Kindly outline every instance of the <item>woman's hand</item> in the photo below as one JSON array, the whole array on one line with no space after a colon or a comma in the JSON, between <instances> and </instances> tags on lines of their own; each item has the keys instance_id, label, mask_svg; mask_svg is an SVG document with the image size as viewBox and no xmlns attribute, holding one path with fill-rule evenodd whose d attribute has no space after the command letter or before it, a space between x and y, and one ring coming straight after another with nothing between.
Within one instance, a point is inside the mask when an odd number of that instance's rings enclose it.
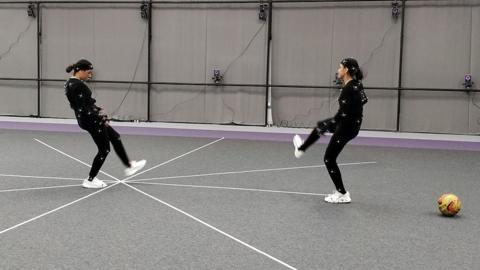
<instances>
[{"instance_id":1,"label":"woman's hand","mask_svg":"<svg viewBox=\"0 0 480 270\"><path fill-rule=\"evenodd\" d=\"M102 123L104 123L107 127L109 124L109 120L107 115L102 113L104 112L102 110L99 114L99 115L101 118Z\"/></svg>"}]
</instances>

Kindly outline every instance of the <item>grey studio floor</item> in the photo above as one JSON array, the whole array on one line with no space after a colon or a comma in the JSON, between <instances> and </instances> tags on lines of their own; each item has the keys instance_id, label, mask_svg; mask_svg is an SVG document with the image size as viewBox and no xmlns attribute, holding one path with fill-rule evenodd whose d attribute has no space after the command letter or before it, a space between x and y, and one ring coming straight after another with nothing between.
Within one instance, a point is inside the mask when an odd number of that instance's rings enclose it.
<instances>
[{"instance_id":1,"label":"grey studio floor","mask_svg":"<svg viewBox=\"0 0 480 270\"><path fill-rule=\"evenodd\" d=\"M122 135L129 156L133 159L146 158L148 162L144 171L125 180L122 163L112 150L98 177L110 185L101 191L81 188L81 181L87 176L96 148L88 134L53 132L0 130L0 269L477 269L480 264L480 207L479 196L480 154L473 151L431 150L348 145L339 158L346 188L351 192L353 203L346 205L327 204L322 199L335 188L321 162L326 144L316 144L300 159L294 158L292 143L244 140ZM457 194L463 202L463 208L457 217L447 218L439 215L435 200L447 191Z\"/></svg>"}]
</instances>

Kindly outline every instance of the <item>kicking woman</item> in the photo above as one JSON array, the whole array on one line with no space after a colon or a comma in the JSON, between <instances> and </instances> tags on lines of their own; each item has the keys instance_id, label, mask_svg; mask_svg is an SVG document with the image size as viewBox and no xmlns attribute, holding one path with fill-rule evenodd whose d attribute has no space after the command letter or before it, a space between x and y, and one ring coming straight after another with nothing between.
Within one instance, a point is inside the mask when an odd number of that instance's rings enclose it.
<instances>
[{"instance_id":1,"label":"kicking woman","mask_svg":"<svg viewBox=\"0 0 480 270\"><path fill-rule=\"evenodd\" d=\"M337 75L342 82L341 94L338 99L339 105L339 109L335 116L319 122L304 143L298 134L293 137L293 142L295 149L295 157L300 158L307 149L318 140L320 136L327 132L333 133L324 155L324 162L331 178L336 188L334 192L325 197L325 201L331 203L351 203L350 193L345 189L337 162L337 158L344 147L347 143L358 135L361 126L363 115L363 106L368 100L363 90L363 86L361 82L363 78L363 73L355 59L351 58L346 58L340 63Z\"/></svg>"},{"instance_id":2,"label":"kicking woman","mask_svg":"<svg viewBox=\"0 0 480 270\"><path fill-rule=\"evenodd\" d=\"M92 92L84 82L92 77L93 66L88 60L82 59L76 63L71 65L66 68L67 73L73 72L73 76L66 81L65 86L65 92L71 107L74 111L79 126L90 134L98 148L98 152L95 157L88 178L83 181L83 187L88 188L102 188L107 187L105 183L96 177L106 158L110 151L110 143L112 143L115 151L123 163L126 167L125 172L126 177L132 175L145 166L146 160L134 161L130 161L120 139L120 135L109 125L107 116L102 113L101 108L95 105L96 100L91 97Z\"/></svg>"}]
</instances>

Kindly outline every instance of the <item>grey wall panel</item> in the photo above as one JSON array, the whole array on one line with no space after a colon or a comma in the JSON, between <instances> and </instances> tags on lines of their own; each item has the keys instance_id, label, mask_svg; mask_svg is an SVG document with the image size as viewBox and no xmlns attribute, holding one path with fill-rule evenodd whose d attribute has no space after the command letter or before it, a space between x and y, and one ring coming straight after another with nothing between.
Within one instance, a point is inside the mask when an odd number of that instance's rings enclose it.
<instances>
[{"instance_id":1,"label":"grey wall panel","mask_svg":"<svg viewBox=\"0 0 480 270\"><path fill-rule=\"evenodd\" d=\"M37 71L36 42L36 30L37 24L35 18L27 17L24 6L14 5L1 6L0 13L0 25L2 29L0 31L0 77L23 78L35 78ZM25 116L37 114L37 87L36 82L6 81L0 81L0 114L5 115L18 115Z\"/></svg>"},{"instance_id":2,"label":"grey wall panel","mask_svg":"<svg viewBox=\"0 0 480 270\"><path fill-rule=\"evenodd\" d=\"M267 28L257 17L257 10L249 7L239 7L193 8L163 5L154 7L153 42L153 66L152 75L154 81L173 82L181 82L212 83L213 68L220 69L224 77L224 83L248 83L252 84L265 82L266 54L266 32ZM200 90L196 87L157 86L152 97L152 120L157 121L204 122L212 123L264 124L265 98L265 90L224 87L210 87ZM177 95L171 93L172 89L183 90ZM184 105L192 102L192 106L185 110ZM226 108L234 109L235 113L230 114ZM165 111L165 107L173 109ZM160 108L153 108L159 104ZM188 110L199 110L192 112Z\"/></svg>"},{"instance_id":3,"label":"grey wall panel","mask_svg":"<svg viewBox=\"0 0 480 270\"><path fill-rule=\"evenodd\" d=\"M64 78L70 76L65 73L65 67L80 58L87 58L94 62L96 69L98 69L96 63L97 61L94 42L95 24L93 19L95 11L90 9L81 9L81 10L57 8L42 8L42 75L47 78Z\"/></svg>"},{"instance_id":4,"label":"grey wall panel","mask_svg":"<svg viewBox=\"0 0 480 270\"><path fill-rule=\"evenodd\" d=\"M128 81L132 79L139 57L140 63L135 80L146 80L147 60L146 44L142 47L146 33L146 22L141 19L137 9L129 8L106 9L84 8L61 8L47 7L42 9L43 16L42 51L42 75L48 78L62 78L66 76L65 67L70 63L74 62L80 58L90 59L94 63L95 71L95 79L102 80L124 80Z\"/></svg>"},{"instance_id":5,"label":"grey wall panel","mask_svg":"<svg viewBox=\"0 0 480 270\"><path fill-rule=\"evenodd\" d=\"M330 85L332 80L334 79L331 68L332 36L332 28L334 8L322 7L317 7L310 5L306 5L303 7L292 8L288 5L276 4L272 28L273 32L272 49L272 79L274 84L294 84L317 85Z\"/></svg>"},{"instance_id":6,"label":"grey wall panel","mask_svg":"<svg viewBox=\"0 0 480 270\"><path fill-rule=\"evenodd\" d=\"M480 6L472 7L472 29L471 48L472 52L471 57L471 73L475 82L474 89L480 89ZM470 93L469 112L469 132L471 133L480 134L480 93Z\"/></svg>"},{"instance_id":7,"label":"grey wall panel","mask_svg":"<svg viewBox=\"0 0 480 270\"><path fill-rule=\"evenodd\" d=\"M94 65L94 79L101 80L121 80L126 81L147 79L146 22L141 19L137 9L121 7L112 9L102 8L71 8L46 6L42 11L43 34L42 39L42 76L49 78L66 79L69 75L65 73L65 67L81 58L86 58L92 61ZM125 115L119 114L116 118L125 119L129 118L138 119L146 119L146 91L130 91L127 100L145 100L143 106L138 106L137 102L125 102L118 112L129 112ZM102 105L106 111L112 112L119 103L127 89L128 85L111 87L98 87L98 96L112 94L111 98L105 99ZM65 97L62 91L55 89L49 89L47 84L42 89L42 95L41 100L47 100L57 103L65 102ZM62 117L70 112L60 111L56 108L42 108L42 116ZM138 67L135 79L133 77L138 63ZM144 97L134 97L139 94Z\"/></svg>"},{"instance_id":8,"label":"grey wall panel","mask_svg":"<svg viewBox=\"0 0 480 270\"><path fill-rule=\"evenodd\" d=\"M404 87L424 87L431 88L435 87L450 89L461 88L464 74L468 73L470 69L471 35L471 7L435 5L416 6L407 8L405 26L405 35L403 81ZM400 124L400 130L405 131L455 133L468 133L468 100L463 93L417 92L405 92L402 96L402 102ZM431 114L436 111L436 115Z\"/></svg>"},{"instance_id":9,"label":"grey wall panel","mask_svg":"<svg viewBox=\"0 0 480 270\"><path fill-rule=\"evenodd\" d=\"M75 118L74 114L69 105L69 103L65 95L64 87L64 83L60 82L41 82L40 105L40 114L45 117L68 118Z\"/></svg>"},{"instance_id":10,"label":"grey wall panel","mask_svg":"<svg viewBox=\"0 0 480 270\"><path fill-rule=\"evenodd\" d=\"M464 92L423 92L403 91L402 96L401 121L401 131L423 132L446 133L454 133L463 134L468 133L468 95Z\"/></svg>"},{"instance_id":11,"label":"grey wall panel","mask_svg":"<svg viewBox=\"0 0 480 270\"><path fill-rule=\"evenodd\" d=\"M151 97L152 106L151 107L151 114L150 116L153 121L180 122L199 123L205 123L205 96L206 90L204 86L178 86L157 85L152 86Z\"/></svg>"},{"instance_id":12,"label":"grey wall panel","mask_svg":"<svg viewBox=\"0 0 480 270\"><path fill-rule=\"evenodd\" d=\"M145 85L133 84L128 91L128 85L97 83L91 85L98 105L103 108L105 113L112 118L122 120L147 120L147 106L148 102L147 95L147 86Z\"/></svg>"},{"instance_id":13,"label":"grey wall panel","mask_svg":"<svg viewBox=\"0 0 480 270\"><path fill-rule=\"evenodd\" d=\"M470 51L471 7L420 6L412 8L407 8L405 24L405 35L403 79L405 87L420 87L457 88L461 87L463 76L469 71Z\"/></svg>"},{"instance_id":14,"label":"grey wall panel","mask_svg":"<svg viewBox=\"0 0 480 270\"><path fill-rule=\"evenodd\" d=\"M266 102L265 97L265 88L239 87L208 87L206 94L205 105L206 109L205 114L208 123L236 124L255 125L265 125L265 106Z\"/></svg>"},{"instance_id":15,"label":"grey wall panel","mask_svg":"<svg viewBox=\"0 0 480 270\"><path fill-rule=\"evenodd\" d=\"M235 8L219 8L209 11L207 18L206 75L206 81L212 82L213 69L218 67L223 75L223 83L235 83L258 84L265 83L266 75L267 44L266 40L267 26L265 22L258 19L258 8L240 7ZM208 87L205 101L207 122L261 125L265 125L265 88L231 87Z\"/></svg>"},{"instance_id":16,"label":"grey wall panel","mask_svg":"<svg viewBox=\"0 0 480 270\"><path fill-rule=\"evenodd\" d=\"M368 103L364 107L364 117L362 125L362 129L371 130L389 130L393 131L396 130L397 118L397 91L391 90L366 90L369 99Z\"/></svg>"},{"instance_id":17,"label":"grey wall panel","mask_svg":"<svg viewBox=\"0 0 480 270\"><path fill-rule=\"evenodd\" d=\"M2 30L0 32L0 77L12 77L29 78L36 77L37 70L36 43L36 30L37 24L35 19L26 16L26 11L24 7L19 8L19 5L0 8L0 25Z\"/></svg>"},{"instance_id":18,"label":"grey wall panel","mask_svg":"<svg viewBox=\"0 0 480 270\"><path fill-rule=\"evenodd\" d=\"M207 28L206 33L207 37L206 56L206 80L212 83L213 68L219 68L224 76L224 83L245 83L250 84L265 83L266 73L266 58L267 47L266 36L268 27L266 23L258 19L258 12L257 8L250 8L246 7L229 9L226 8L210 10L207 16Z\"/></svg>"},{"instance_id":19,"label":"grey wall panel","mask_svg":"<svg viewBox=\"0 0 480 270\"><path fill-rule=\"evenodd\" d=\"M339 97L335 92L335 90L323 89L288 88L273 88L272 102L273 118L274 122L277 126L288 127L312 127L316 125L317 121L333 116L336 107L330 108L331 104L335 103L330 101Z\"/></svg>"},{"instance_id":20,"label":"grey wall panel","mask_svg":"<svg viewBox=\"0 0 480 270\"><path fill-rule=\"evenodd\" d=\"M480 134L480 93L471 93L468 98L469 115L468 120L469 118L469 128L468 133L476 134Z\"/></svg>"},{"instance_id":21,"label":"grey wall panel","mask_svg":"<svg viewBox=\"0 0 480 270\"><path fill-rule=\"evenodd\" d=\"M0 114L3 115L30 116L37 116L37 86L36 82L1 81L0 82Z\"/></svg>"},{"instance_id":22,"label":"grey wall panel","mask_svg":"<svg viewBox=\"0 0 480 270\"><path fill-rule=\"evenodd\" d=\"M156 81L177 82L188 82L205 83L206 30L206 9L197 9L190 7L183 8L170 5L161 7L155 6L153 11L152 30L152 80Z\"/></svg>"},{"instance_id":23,"label":"grey wall panel","mask_svg":"<svg viewBox=\"0 0 480 270\"><path fill-rule=\"evenodd\" d=\"M331 69L331 60L333 29L332 25L334 13L334 8L315 5L306 5L293 8L288 4L276 4L272 27L273 31L272 50L272 84L289 84L322 85L329 86L334 78L334 73ZM272 88L272 111L274 124L279 126L300 127L311 127L320 119L330 117L330 89L278 88Z\"/></svg>"},{"instance_id":24,"label":"grey wall panel","mask_svg":"<svg viewBox=\"0 0 480 270\"><path fill-rule=\"evenodd\" d=\"M206 23L208 10L191 7L184 7L172 5L164 6L154 5L152 24L152 81L206 83ZM205 86L178 86L156 85L152 86L151 99L152 110L150 116L153 121L184 122L205 122Z\"/></svg>"}]
</instances>

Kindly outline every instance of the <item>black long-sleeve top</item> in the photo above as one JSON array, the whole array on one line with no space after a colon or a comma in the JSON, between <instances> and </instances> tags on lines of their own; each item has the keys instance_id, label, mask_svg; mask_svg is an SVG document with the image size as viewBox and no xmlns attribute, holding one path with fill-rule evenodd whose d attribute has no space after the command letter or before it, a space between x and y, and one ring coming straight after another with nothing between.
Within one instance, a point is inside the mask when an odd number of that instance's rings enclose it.
<instances>
[{"instance_id":1,"label":"black long-sleeve top","mask_svg":"<svg viewBox=\"0 0 480 270\"><path fill-rule=\"evenodd\" d=\"M90 126L96 124L101 124L103 117L99 113L101 110L101 108L95 105L96 101L92 96L92 92L84 82L76 78L71 77L65 84L65 93L70 103L70 106L74 111L78 122L81 127Z\"/></svg>"},{"instance_id":2,"label":"black long-sleeve top","mask_svg":"<svg viewBox=\"0 0 480 270\"><path fill-rule=\"evenodd\" d=\"M340 95L338 99L339 105L338 111L334 117L335 121L339 122L346 121L355 121L363 118L363 106L368 100L363 90L363 86L361 82L354 80L352 80L342 87Z\"/></svg>"}]
</instances>

